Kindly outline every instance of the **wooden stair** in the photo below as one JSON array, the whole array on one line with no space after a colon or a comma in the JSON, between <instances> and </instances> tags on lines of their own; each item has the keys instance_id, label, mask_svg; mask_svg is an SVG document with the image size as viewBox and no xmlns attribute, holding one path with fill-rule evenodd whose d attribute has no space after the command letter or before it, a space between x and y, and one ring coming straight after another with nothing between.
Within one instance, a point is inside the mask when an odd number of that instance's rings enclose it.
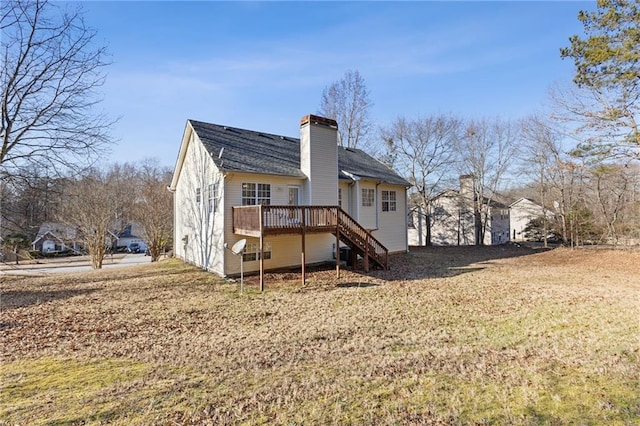
<instances>
[{"instance_id":1,"label":"wooden stair","mask_svg":"<svg viewBox=\"0 0 640 426\"><path fill-rule=\"evenodd\" d=\"M353 256L359 255L363 258L364 269L368 272L370 264L383 269L388 269L388 249L369 232L347 213L338 206L296 206L255 205L251 206L232 206L233 218L233 232L240 235L259 238L266 235L277 235L323 233L331 233L350 248Z\"/></svg>"},{"instance_id":2,"label":"wooden stair","mask_svg":"<svg viewBox=\"0 0 640 426\"><path fill-rule=\"evenodd\" d=\"M351 249L352 253L359 255L363 258L364 268L368 272L371 261L376 266L382 269L388 269L388 249L346 212L339 207L337 210L337 237Z\"/></svg>"}]
</instances>

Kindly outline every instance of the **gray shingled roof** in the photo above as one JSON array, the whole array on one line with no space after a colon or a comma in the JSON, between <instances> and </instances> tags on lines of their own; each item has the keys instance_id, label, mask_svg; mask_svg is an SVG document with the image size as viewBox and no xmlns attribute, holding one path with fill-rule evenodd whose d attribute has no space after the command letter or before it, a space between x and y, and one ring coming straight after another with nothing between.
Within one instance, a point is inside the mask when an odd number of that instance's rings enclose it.
<instances>
[{"instance_id":1,"label":"gray shingled roof","mask_svg":"<svg viewBox=\"0 0 640 426\"><path fill-rule=\"evenodd\" d=\"M300 167L300 139L207 123L193 120L188 120L220 170L301 177L305 176ZM409 186L408 182L392 170L364 152L357 149L347 149L338 147L338 170L358 177L375 179L388 183ZM346 174L340 173L340 178L347 178ZM223 148L222 156L219 155Z\"/></svg>"}]
</instances>

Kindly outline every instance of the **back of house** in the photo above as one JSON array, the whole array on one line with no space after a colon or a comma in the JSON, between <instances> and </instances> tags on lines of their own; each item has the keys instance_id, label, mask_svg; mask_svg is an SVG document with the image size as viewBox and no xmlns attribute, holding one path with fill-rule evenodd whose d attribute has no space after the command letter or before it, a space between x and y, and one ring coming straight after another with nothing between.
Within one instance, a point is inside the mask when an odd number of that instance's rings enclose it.
<instances>
[{"instance_id":1,"label":"back of house","mask_svg":"<svg viewBox=\"0 0 640 426\"><path fill-rule=\"evenodd\" d=\"M175 217L174 254L183 260L224 276L240 273L240 261L247 272L299 266L303 263L333 262L339 245L349 245L376 263L382 263L379 253L385 250L390 253L407 251L407 190L409 183L392 170L361 150L338 147L336 121L308 114L300 121L300 139L190 120L186 125L170 189L174 191ZM226 249L242 239L247 240L241 259Z\"/></svg>"}]
</instances>

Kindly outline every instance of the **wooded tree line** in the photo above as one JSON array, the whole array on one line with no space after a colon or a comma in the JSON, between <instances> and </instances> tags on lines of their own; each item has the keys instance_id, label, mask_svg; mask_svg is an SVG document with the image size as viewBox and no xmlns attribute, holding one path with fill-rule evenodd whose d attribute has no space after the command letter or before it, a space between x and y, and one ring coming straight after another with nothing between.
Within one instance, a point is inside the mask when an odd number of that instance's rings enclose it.
<instances>
[{"instance_id":1,"label":"wooded tree line","mask_svg":"<svg viewBox=\"0 0 640 426\"><path fill-rule=\"evenodd\" d=\"M488 206L498 198L508 200L502 195L527 196L542 205L545 213L531 226L538 224L543 238L554 234L566 244L579 244L587 241L617 244L622 241L638 243L640 239L639 169L640 157L640 8L636 2L625 0L598 0L596 11L579 11L578 20L584 24L585 38L577 35L570 38L570 46L560 48L560 57L574 61L576 72L573 86L553 88L550 94L551 109L522 119L482 118L467 118L449 114L439 114L423 117L400 116L391 123L376 128L371 125L370 112L373 105L363 77L356 71L349 71L338 81L327 87L323 93L319 113L338 120L341 145L377 153L378 158L402 174L413 185L410 190L412 207L430 214L434 198L444 189L456 187L458 175L474 175L475 222L480 224L476 240L483 241L490 215Z\"/></svg>"},{"instance_id":2,"label":"wooded tree line","mask_svg":"<svg viewBox=\"0 0 640 426\"><path fill-rule=\"evenodd\" d=\"M575 86L552 91L553 110L520 120L497 118L468 118L445 113L424 117L400 116L389 124L372 123L371 114L373 103L363 77L358 71L350 71L323 91L318 112L339 122L339 143L346 147L366 149L411 181L412 204L429 212L434 197L445 188L455 187L459 175L474 175L475 209L481 232L485 232L489 216L487 203L506 194L528 196L544 206L546 213L539 220L543 235L556 234L566 243L638 241L640 224L640 143L638 125L640 110L640 17L637 2L624 0L598 0L596 11L579 13L578 19L585 25L585 37L573 36L558 54L574 61L576 67ZM82 13L71 5L50 3L45 0L11 0L0 3L1 96L0 125L0 236L6 249L15 250L31 242L42 222L59 221L74 227L93 256L93 267L100 267L107 245L105 241L129 221L139 221L154 260L171 239L171 195L166 189L170 171L148 161L138 164L119 164L100 168L97 161L112 141L109 132L112 121L99 110L105 68L109 63L106 48L95 40L96 32L85 25Z\"/></svg>"},{"instance_id":3,"label":"wooded tree line","mask_svg":"<svg viewBox=\"0 0 640 426\"><path fill-rule=\"evenodd\" d=\"M93 268L100 268L105 255L116 247L118 235L133 223L139 224L144 239L149 249L152 261L157 260L166 248L172 246L173 208L173 196L167 189L171 179L171 170L161 166L154 160L147 160L140 163L114 164L101 169L95 168L88 170L81 176L46 176L33 171L24 175L32 174L32 178L11 179L1 187L2 217L2 229L5 236L5 250L29 249L43 223L54 223L62 225L73 233L75 241L80 243L81 251L91 254Z\"/></svg>"},{"instance_id":4,"label":"wooded tree line","mask_svg":"<svg viewBox=\"0 0 640 426\"><path fill-rule=\"evenodd\" d=\"M612 138L611 129L616 125L608 121L604 134L598 139L600 125L585 126L581 117L592 113L583 109L579 113L566 110L567 97L561 102L555 102L552 110L520 119L484 118L474 119L448 114L439 114L422 117L398 117L392 123L375 128L371 126L338 128L346 147L366 149L406 178L412 185L410 192L410 207L427 215L427 242L434 200L444 189L457 189L459 175L474 175L474 208L478 230L477 241L483 241L490 219L490 204L497 201L508 203L522 196L531 199L542 206L546 213L533 223L539 225L537 232L544 238L554 236L565 244L639 242L640 238L640 143L629 142L630 133L621 130L619 139ZM358 86L357 92L339 94L335 101L338 105L363 95L369 97L363 77L357 72L348 71L341 79L354 81L334 84L324 92L319 112L329 116L350 111L368 115L371 102L367 99L354 102L359 106L368 105L363 110L331 106L331 95ZM355 119L342 117L338 123L370 122L368 116ZM627 114L619 124L620 129L627 129ZM354 128L358 137L348 135ZM575 120L568 120L572 113ZM637 105L626 105L630 109Z\"/></svg>"},{"instance_id":5,"label":"wooded tree line","mask_svg":"<svg viewBox=\"0 0 640 426\"><path fill-rule=\"evenodd\" d=\"M640 241L640 165L637 154L625 157L607 157L584 155L569 138L569 130L560 123L534 116L519 120L487 119L475 120L446 115L438 115L414 119L400 118L380 130L380 137L383 142L380 158L408 179L412 185L410 207L422 210L428 217L432 211L435 198L446 189L458 189L458 176L473 175L475 179L473 187L476 219L480 226L477 240L483 241L490 214L488 207L494 202L508 204L524 196L543 206L545 213L538 220L539 233L544 236L555 236L567 245L589 242L617 244L622 242L633 243Z\"/></svg>"}]
</instances>

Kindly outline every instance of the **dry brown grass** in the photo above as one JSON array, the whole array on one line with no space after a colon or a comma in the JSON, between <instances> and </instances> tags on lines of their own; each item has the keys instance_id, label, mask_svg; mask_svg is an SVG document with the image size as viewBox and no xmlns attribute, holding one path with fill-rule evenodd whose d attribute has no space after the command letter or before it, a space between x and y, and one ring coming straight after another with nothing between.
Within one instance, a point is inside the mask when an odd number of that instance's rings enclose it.
<instances>
[{"instance_id":1,"label":"dry brown grass","mask_svg":"<svg viewBox=\"0 0 640 426\"><path fill-rule=\"evenodd\" d=\"M237 285L173 261L126 269L47 277L1 277L2 383L1 424L77 424L81 423L152 424L556 424L637 424L640 420L640 323L640 252L559 249L540 253L525 248L419 249L393 259L392 270L362 274L345 271L337 281L333 270L314 270L302 289L299 273L268 274L265 294L256 292L257 277L248 277L249 291L240 297Z\"/></svg>"}]
</instances>

